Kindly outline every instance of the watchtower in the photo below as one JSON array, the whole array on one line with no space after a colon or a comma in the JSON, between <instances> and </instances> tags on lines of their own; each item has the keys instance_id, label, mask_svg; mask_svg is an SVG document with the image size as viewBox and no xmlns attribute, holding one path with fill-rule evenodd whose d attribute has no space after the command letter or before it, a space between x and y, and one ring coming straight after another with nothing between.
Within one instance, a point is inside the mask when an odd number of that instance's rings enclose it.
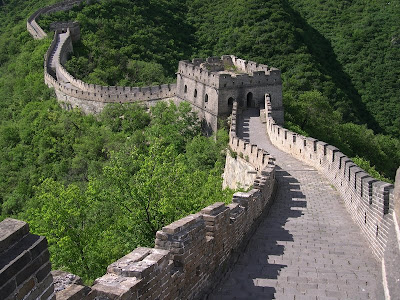
<instances>
[{"instance_id":1,"label":"watchtower","mask_svg":"<svg viewBox=\"0 0 400 300\"><path fill-rule=\"evenodd\" d=\"M54 22L50 24L50 30L53 31L59 30L62 33L68 32L67 31L69 28L71 36L73 42L80 40L80 25L78 22L72 21L68 21L70 22Z\"/></svg>"},{"instance_id":2,"label":"watchtower","mask_svg":"<svg viewBox=\"0 0 400 300\"><path fill-rule=\"evenodd\" d=\"M210 133L217 131L218 118L226 118L231 114L233 103L237 100L239 108L256 107L263 108L264 104L265 94L270 94L273 118L279 123L283 125L282 84L280 70L250 61L243 60L231 55L225 55L221 57L212 57L205 59L193 59L192 62L188 61L180 61L177 76L177 87L176 96L178 100L189 101L204 123L206 132Z\"/></svg>"}]
</instances>

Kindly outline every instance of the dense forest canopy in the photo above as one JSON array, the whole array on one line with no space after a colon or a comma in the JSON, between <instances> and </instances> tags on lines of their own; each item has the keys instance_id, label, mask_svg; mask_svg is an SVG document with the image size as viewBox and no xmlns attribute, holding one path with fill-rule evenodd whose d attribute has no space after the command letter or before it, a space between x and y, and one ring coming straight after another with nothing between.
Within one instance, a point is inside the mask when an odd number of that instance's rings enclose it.
<instances>
[{"instance_id":1,"label":"dense forest canopy","mask_svg":"<svg viewBox=\"0 0 400 300\"><path fill-rule=\"evenodd\" d=\"M224 201L230 198L230 191L221 191L221 176L226 133L219 132L216 141L201 136L198 122L187 106L160 104L148 112L139 106L123 105L109 106L100 116L84 116L78 111L64 111L57 105L54 93L43 83L43 56L49 46L51 38L35 42L26 30L26 18L37 9L57 1L17 0L2 0L0 4L0 189L1 218L13 216L29 221L33 230L48 237L54 266L72 271L89 281L104 273L107 264L139 245L152 245L155 229L215 201ZM141 86L174 81L178 60L229 54L282 69L286 127L334 145L374 176L380 176L375 170L392 180L400 161L400 25L398 21L400 5L396 2L349 0L199 0L185 1L148 0L144 1L104 0L78 6L70 11L45 16L39 21L46 30L52 21L78 20L81 25L82 38L74 47L75 52L67 63L68 70L79 78L92 83Z\"/></svg>"}]
</instances>

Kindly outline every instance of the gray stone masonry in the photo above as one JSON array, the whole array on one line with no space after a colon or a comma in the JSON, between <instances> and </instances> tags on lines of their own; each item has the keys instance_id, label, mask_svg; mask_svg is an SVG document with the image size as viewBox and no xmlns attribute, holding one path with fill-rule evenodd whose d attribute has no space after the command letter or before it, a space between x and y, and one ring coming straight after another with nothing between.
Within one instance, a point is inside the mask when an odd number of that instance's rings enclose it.
<instances>
[{"instance_id":1,"label":"gray stone masonry","mask_svg":"<svg viewBox=\"0 0 400 300\"><path fill-rule=\"evenodd\" d=\"M394 226L389 229L389 238L386 247L384 255L384 259L382 264L384 272L383 276L384 278L385 292L387 299L398 299L400 296L400 270L399 266L400 258L400 231L399 227L400 221L399 216L400 218L400 168L399 168L396 175L396 180L394 194L394 207L393 222Z\"/></svg>"},{"instance_id":2,"label":"gray stone masonry","mask_svg":"<svg viewBox=\"0 0 400 300\"><path fill-rule=\"evenodd\" d=\"M271 153L276 159L277 170L276 175L278 189L276 198L267 218L263 220L248 244L247 248L232 271L210 297L210 299L333 299L383 299L383 295L376 292L381 290L380 285L381 279L380 266L359 229L352 220L346 209L340 196L326 179L313 168L308 166L289 155L275 148L270 142L266 134L266 128L261 122L257 111L246 111L239 130L239 136Z\"/></svg>"},{"instance_id":3,"label":"gray stone masonry","mask_svg":"<svg viewBox=\"0 0 400 300\"><path fill-rule=\"evenodd\" d=\"M0 299L5 300L17 299L32 300L37 299L46 300L55 299L53 280L51 273L51 266L49 260L49 255L46 238L35 235L29 233L29 228L27 223L12 219L6 219L0 223Z\"/></svg>"}]
</instances>

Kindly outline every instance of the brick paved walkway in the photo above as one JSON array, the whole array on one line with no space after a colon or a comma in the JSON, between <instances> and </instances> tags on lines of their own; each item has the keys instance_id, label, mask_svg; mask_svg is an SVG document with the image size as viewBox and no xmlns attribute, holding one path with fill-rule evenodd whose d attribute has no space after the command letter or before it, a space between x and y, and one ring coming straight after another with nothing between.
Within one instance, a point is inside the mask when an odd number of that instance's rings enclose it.
<instances>
[{"instance_id":1,"label":"brick paved walkway","mask_svg":"<svg viewBox=\"0 0 400 300\"><path fill-rule=\"evenodd\" d=\"M374 258L358 228L352 221L339 195L328 182L314 169L304 164L272 146L265 133L266 131L258 116L258 111L246 111L243 117L241 137L263 148L275 156L278 168L276 175L278 182L278 190L276 199L267 218L263 220L232 271L214 292L209 299L321 299L381 299L377 292L381 290L380 265Z\"/></svg>"}]
</instances>

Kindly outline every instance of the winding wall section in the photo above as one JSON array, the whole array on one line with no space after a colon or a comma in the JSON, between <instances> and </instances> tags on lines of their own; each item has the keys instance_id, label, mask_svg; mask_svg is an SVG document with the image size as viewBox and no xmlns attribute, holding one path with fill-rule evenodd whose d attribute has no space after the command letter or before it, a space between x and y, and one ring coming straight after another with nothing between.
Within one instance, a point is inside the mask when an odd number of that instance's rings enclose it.
<instances>
[{"instance_id":1,"label":"winding wall section","mask_svg":"<svg viewBox=\"0 0 400 300\"><path fill-rule=\"evenodd\" d=\"M130 298L195 298L210 287L243 243L261 215L271 203L275 182L275 167L272 159L265 151L237 137L237 105L235 101L233 111L229 144L233 151L242 154L257 172L253 183L254 189L247 193L235 193L232 204L225 206L222 202L203 209L200 213L186 217L165 227L156 234L156 248L139 248L108 267L108 274L98 279L90 289L81 289L89 299L99 295L115 299ZM356 165L335 147L309 137L305 137L290 131L277 124L279 120L274 119L274 108L267 93L265 99L267 131L272 143L278 148L307 164L312 166L325 175L343 198L347 209L366 237L375 256L381 262L386 299L395 298L400 292L398 283L400 279L398 268L393 267L398 263L400 255L400 233L395 211L400 212L399 198L400 192L395 196L393 185L376 180ZM79 106L88 112L97 112L103 108L106 103L119 103L139 101L156 101L175 96L176 85L170 85L142 88L103 86L91 85L76 79L62 66L72 48L72 36L69 28L58 28L45 57L44 67L46 84L55 88L58 99L70 106ZM46 33L39 27L36 21L41 14L68 9L83 1L68 1L38 10L28 19L27 28L34 38L40 39L46 37ZM22 287L8 281L0 289L8 288L9 295L15 295ZM209 262L207 268L203 267L205 261ZM14 286L15 290L10 291L9 286Z\"/></svg>"},{"instance_id":2,"label":"winding wall section","mask_svg":"<svg viewBox=\"0 0 400 300\"><path fill-rule=\"evenodd\" d=\"M75 107L80 107L84 113L98 113L109 103L121 103L144 102L149 105L158 101L171 99L175 101L176 91L176 84L166 84L154 86L140 87L104 86L99 85L89 84L75 78L67 71L63 65L67 60L69 53L73 52L72 41L78 39L80 34L76 23L65 22L52 25L56 28L54 37L48 50L45 55L44 64L44 75L45 83L50 87L55 89L57 99L63 104L64 108L69 109ZM68 10L84 1L75 1L68 1L55 4L38 10L27 20L27 28L31 35L36 39L42 39L48 36L38 24L37 21L40 15L63 10Z\"/></svg>"},{"instance_id":3,"label":"winding wall section","mask_svg":"<svg viewBox=\"0 0 400 300\"><path fill-rule=\"evenodd\" d=\"M344 201L345 205L353 220L360 228L375 256L382 264L382 276L386 299L397 299L400 291L400 271L396 266L400 260L400 234L398 220L396 214L400 209L400 194L395 194L393 185L388 183L377 180L355 164L337 148L321 141L295 133L277 124L271 115L271 108L269 95L265 95L265 100L267 128L267 132L273 145L303 162L315 168L325 176L340 194ZM399 190L400 182L400 171L396 179L396 190Z\"/></svg>"},{"instance_id":4,"label":"winding wall section","mask_svg":"<svg viewBox=\"0 0 400 300\"><path fill-rule=\"evenodd\" d=\"M59 11L65 11L69 10L76 5L78 5L83 2L85 1L83 0L68 0L66 1L60 2L52 5L41 8L38 10L28 18L27 23L27 29L32 36L36 39L42 39L46 37L47 37L47 35L45 31L38 25L37 21L40 17L41 15Z\"/></svg>"},{"instance_id":5,"label":"winding wall section","mask_svg":"<svg viewBox=\"0 0 400 300\"><path fill-rule=\"evenodd\" d=\"M274 160L264 151L252 146L237 137L235 133L237 125L233 122L229 141L236 151L248 154L251 163L258 171L251 191L234 193L232 204L216 203L203 209L198 213L186 217L162 228L156 235L155 248L138 248L112 264L107 269L107 274L97 279L91 288L73 284L57 294L57 300L74 299L118 299L199 299L214 286L226 271L241 251L264 214L272 204L275 187L275 169ZM22 285L15 285L13 276L12 288L9 288L10 283L5 279L5 299L12 299L26 287ZM20 257L19 255L6 264L13 267L16 277L22 271L17 267ZM14 234L12 230L3 238L7 240ZM3 268L0 272L0 279L7 275ZM9 224L1 222L0 229ZM53 293L48 299L54 299ZM11 220L17 224L21 221ZM235 116L237 110L235 102ZM4 290L0 285L0 292Z\"/></svg>"}]
</instances>

